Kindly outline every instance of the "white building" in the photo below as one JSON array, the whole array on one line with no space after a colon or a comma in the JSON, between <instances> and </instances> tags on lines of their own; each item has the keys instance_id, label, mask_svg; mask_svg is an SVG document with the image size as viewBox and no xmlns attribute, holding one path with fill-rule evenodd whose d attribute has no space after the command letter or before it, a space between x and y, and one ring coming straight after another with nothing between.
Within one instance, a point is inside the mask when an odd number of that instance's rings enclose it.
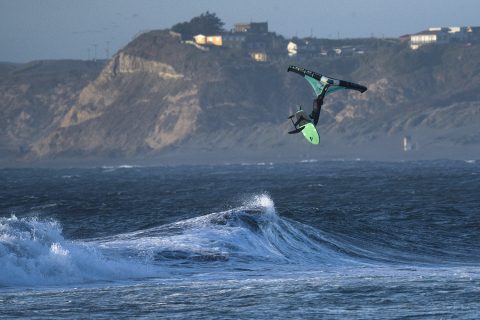
<instances>
[{"instance_id":1,"label":"white building","mask_svg":"<svg viewBox=\"0 0 480 320\"><path fill-rule=\"evenodd\" d=\"M404 152L408 152L417 149L417 147L416 143L412 140L411 136L407 135L403 137L403 148Z\"/></svg>"},{"instance_id":2,"label":"white building","mask_svg":"<svg viewBox=\"0 0 480 320\"><path fill-rule=\"evenodd\" d=\"M298 51L298 47L296 43L290 41L287 46L288 57L289 56L293 56L297 55Z\"/></svg>"},{"instance_id":3,"label":"white building","mask_svg":"<svg viewBox=\"0 0 480 320\"><path fill-rule=\"evenodd\" d=\"M465 42L469 41L474 40L478 37L477 27L461 27L456 26L452 27L432 27L427 30L420 32L416 34L410 35L410 45L411 49L415 50L419 48L420 46L428 44L441 44L453 42Z\"/></svg>"},{"instance_id":4,"label":"white building","mask_svg":"<svg viewBox=\"0 0 480 320\"><path fill-rule=\"evenodd\" d=\"M412 50L416 50L421 46L427 44L438 43L436 44L443 43L448 43L448 35L447 28L429 28L429 30L423 31L416 34L410 36L410 46Z\"/></svg>"}]
</instances>

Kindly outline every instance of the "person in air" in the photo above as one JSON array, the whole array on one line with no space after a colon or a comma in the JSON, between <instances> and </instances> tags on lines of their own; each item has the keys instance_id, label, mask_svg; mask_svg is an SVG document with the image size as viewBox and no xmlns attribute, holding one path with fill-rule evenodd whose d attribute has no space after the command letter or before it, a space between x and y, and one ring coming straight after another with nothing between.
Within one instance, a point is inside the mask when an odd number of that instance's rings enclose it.
<instances>
[{"instance_id":1,"label":"person in air","mask_svg":"<svg viewBox=\"0 0 480 320\"><path fill-rule=\"evenodd\" d=\"M296 122L294 123L294 127L306 125L305 124L310 122L314 124L315 127L319 121L319 117L324 100L325 95L329 87L329 85L328 84L323 87L322 92L318 95L316 99L313 100L313 105L311 114L307 117L305 113L301 108L301 106L299 107L299 111L295 114L296 118Z\"/></svg>"},{"instance_id":2,"label":"person in air","mask_svg":"<svg viewBox=\"0 0 480 320\"><path fill-rule=\"evenodd\" d=\"M321 109L322 106L324 102L324 98L329 86L328 84L323 87L321 94L315 99L314 98L312 112L309 116L315 126L316 126L318 122Z\"/></svg>"},{"instance_id":3,"label":"person in air","mask_svg":"<svg viewBox=\"0 0 480 320\"><path fill-rule=\"evenodd\" d=\"M328 77L319 73L296 66L292 65L288 67L287 72L294 72L301 76L308 81L317 96L313 103L312 113L308 116L299 105L299 107L297 112L289 117L295 129L288 131L288 134L294 134L302 132L307 141L313 144L319 144L320 138L316 127L324 100L324 98L328 91L331 93L343 89L355 90L364 93L368 88L362 85L343 80Z\"/></svg>"}]
</instances>

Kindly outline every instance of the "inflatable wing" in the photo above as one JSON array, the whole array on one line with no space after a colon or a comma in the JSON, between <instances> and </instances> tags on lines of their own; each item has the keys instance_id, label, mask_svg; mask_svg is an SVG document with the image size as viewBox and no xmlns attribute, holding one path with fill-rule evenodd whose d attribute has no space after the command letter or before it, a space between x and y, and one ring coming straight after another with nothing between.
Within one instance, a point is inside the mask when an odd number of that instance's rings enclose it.
<instances>
[{"instance_id":1,"label":"inflatable wing","mask_svg":"<svg viewBox=\"0 0 480 320\"><path fill-rule=\"evenodd\" d=\"M349 89L358 91L362 93L368 89L365 86L342 80L335 79L300 67L294 66L293 65L288 67L288 71L296 73L304 77L310 84L313 88L317 96L320 95L325 85L329 84L329 86L325 94L327 95L336 91L344 89Z\"/></svg>"}]
</instances>

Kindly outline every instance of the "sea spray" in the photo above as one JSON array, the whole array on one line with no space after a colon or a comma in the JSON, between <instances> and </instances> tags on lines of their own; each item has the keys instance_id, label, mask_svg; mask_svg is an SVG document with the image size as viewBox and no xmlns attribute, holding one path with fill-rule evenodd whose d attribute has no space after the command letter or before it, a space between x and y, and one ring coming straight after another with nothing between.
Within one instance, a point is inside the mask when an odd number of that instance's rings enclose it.
<instances>
[{"instance_id":1,"label":"sea spray","mask_svg":"<svg viewBox=\"0 0 480 320\"><path fill-rule=\"evenodd\" d=\"M19 218L12 216L8 218L0 218L0 270L0 286L22 285L29 286L76 283L106 280L132 278L149 276L151 270L139 261L132 261L123 257L105 256L95 243L68 240L63 237L60 224L53 220L41 220L35 217L31 218Z\"/></svg>"}]
</instances>

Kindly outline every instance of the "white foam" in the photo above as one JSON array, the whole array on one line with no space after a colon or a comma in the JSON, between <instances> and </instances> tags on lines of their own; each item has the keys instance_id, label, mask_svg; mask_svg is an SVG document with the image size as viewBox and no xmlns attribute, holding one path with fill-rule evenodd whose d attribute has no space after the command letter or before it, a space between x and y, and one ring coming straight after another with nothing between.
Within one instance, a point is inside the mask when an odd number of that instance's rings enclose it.
<instances>
[{"instance_id":1,"label":"white foam","mask_svg":"<svg viewBox=\"0 0 480 320\"><path fill-rule=\"evenodd\" d=\"M274 203L270 196L266 194L262 194L258 195L255 195L251 200L247 201L245 205L246 207L259 208L263 208L267 210L271 213L275 213Z\"/></svg>"},{"instance_id":2,"label":"white foam","mask_svg":"<svg viewBox=\"0 0 480 320\"><path fill-rule=\"evenodd\" d=\"M142 167L137 165L133 165L123 164L125 165L109 166L102 166L103 169L128 169Z\"/></svg>"},{"instance_id":3,"label":"white foam","mask_svg":"<svg viewBox=\"0 0 480 320\"><path fill-rule=\"evenodd\" d=\"M109 166L102 166L103 172L106 173L111 172L122 169L128 169L141 168L142 166L137 165L133 165L123 164L125 165Z\"/></svg>"},{"instance_id":4,"label":"white foam","mask_svg":"<svg viewBox=\"0 0 480 320\"><path fill-rule=\"evenodd\" d=\"M264 162L252 163L244 162L239 165L244 166L268 166L266 165L270 166L272 166L275 164L272 162Z\"/></svg>"},{"instance_id":5,"label":"white foam","mask_svg":"<svg viewBox=\"0 0 480 320\"><path fill-rule=\"evenodd\" d=\"M36 218L18 218L13 216L9 218L0 218L0 286L14 286L19 285L32 286L57 284L80 283L94 281L143 277L152 273L148 266L138 261L131 261L123 257L105 256L94 243L89 243L78 241L72 241L64 239L60 225L51 219L42 221Z\"/></svg>"},{"instance_id":6,"label":"white foam","mask_svg":"<svg viewBox=\"0 0 480 320\"><path fill-rule=\"evenodd\" d=\"M300 163L315 163L319 161L316 159L304 159L306 160L301 160Z\"/></svg>"}]
</instances>

